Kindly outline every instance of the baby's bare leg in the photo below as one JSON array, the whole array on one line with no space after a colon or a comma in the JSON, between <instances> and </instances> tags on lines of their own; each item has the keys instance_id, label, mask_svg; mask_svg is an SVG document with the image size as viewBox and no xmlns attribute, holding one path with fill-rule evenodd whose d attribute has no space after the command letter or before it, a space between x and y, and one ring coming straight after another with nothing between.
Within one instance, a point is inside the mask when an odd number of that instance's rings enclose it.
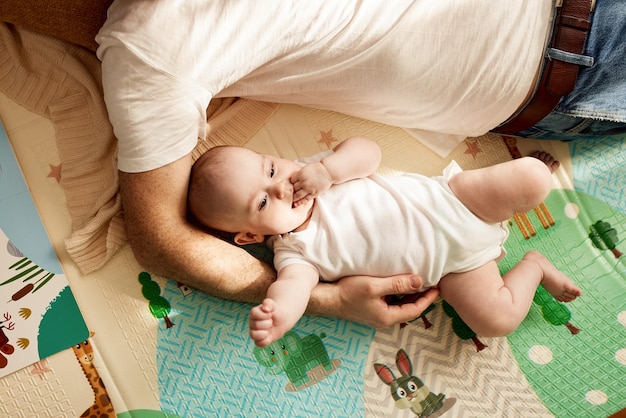
<instances>
[{"instance_id":1,"label":"baby's bare leg","mask_svg":"<svg viewBox=\"0 0 626 418\"><path fill-rule=\"evenodd\" d=\"M557 300L563 302L569 302L575 299L582 294L581 289L575 285L573 281L563 273L556 268L547 258L537 251L529 251L518 265L524 262L534 263L538 266L542 273L541 285Z\"/></svg>"},{"instance_id":2,"label":"baby's bare leg","mask_svg":"<svg viewBox=\"0 0 626 418\"><path fill-rule=\"evenodd\" d=\"M551 168L541 159L529 157L525 157L492 166L473 170L464 171L452 177L449 182L450 187L462 203L478 217L490 223L502 222L510 218L516 213L529 211L541 203L549 193L552 185Z\"/></svg>"},{"instance_id":3,"label":"baby's bare leg","mask_svg":"<svg viewBox=\"0 0 626 418\"><path fill-rule=\"evenodd\" d=\"M477 269L462 273L451 273L442 278L439 284L441 295L457 312L463 321L477 334L484 337L506 336L516 329L528 313L537 287L541 283L556 298L561 301L571 301L581 294L580 289L566 276L560 272L541 254L531 251L515 266L503 276L500 276L497 264L493 261Z\"/></svg>"}]
</instances>

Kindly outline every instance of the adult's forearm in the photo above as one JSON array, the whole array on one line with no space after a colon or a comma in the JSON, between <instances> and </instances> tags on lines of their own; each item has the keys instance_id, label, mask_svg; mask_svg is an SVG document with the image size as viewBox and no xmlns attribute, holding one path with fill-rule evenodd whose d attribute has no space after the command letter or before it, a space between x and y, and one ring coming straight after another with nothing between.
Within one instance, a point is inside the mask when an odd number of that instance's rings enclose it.
<instances>
[{"instance_id":1,"label":"adult's forearm","mask_svg":"<svg viewBox=\"0 0 626 418\"><path fill-rule=\"evenodd\" d=\"M150 272L182 282L216 297L245 302L260 303L265 296L269 285L276 279L274 270L256 259L243 250L206 233L188 222L186 217L188 180L192 162L190 154L163 167L148 172L136 173L120 173L120 188L128 239L139 263ZM384 301L384 295L416 292L421 286L421 280L410 279L409 275L384 279L361 276L353 276L332 284L322 283L314 288L306 313L347 319L379 327L385 326L417 317L434 298L421 299L422 303L408 304L401 308L388 306Z\"/></svg>"},{"instance_id":2,"label":"adult's forearm","mask_svg":"<svg viewBox=\"0 0 626 418\"><path fill-rule=\"evenodd\" d=\"M194 232L186 243L181 242L177 245L159 245L154 242L148 243L142 239L134 246L131 240L131 247L142 267L155 274L184 283L190 286L213 296L230 300L252 303L259 303L264 297L269 286L275 280L275 272L273 268L253 257L245 251L217 238L201 232L197 237Z\"/></svg>"},{"instance_id":3,"label":"adult's forearm","mask_svg":"<svg viewBox=\"0 0 626 418\"><path fill-rule=\"evenodd\" d=\"M328 283L320 282L312 291L305 314L312 315L330 317L343 319L356 320L356 318L349 318L344 310L344 306L341 301L339 290L335 283Z\"/></svg>"},{"instance_id":4,"label":"adult's forearm","mask_svg":"<svg viewBox=\"0 0 626 418\"><path fill-rule=\"evenodd\" d=\"M153 171L138 173L120 173L120 190L128 239L139 264L152 273L182 282L217 297L246 302L260 302L264 296L268 286L274 280L275 274L272 268L260 262L243 250L206 233L188 222L186 215L186 202L191 156L187 156Z\"/></svg>"}]
</instances>

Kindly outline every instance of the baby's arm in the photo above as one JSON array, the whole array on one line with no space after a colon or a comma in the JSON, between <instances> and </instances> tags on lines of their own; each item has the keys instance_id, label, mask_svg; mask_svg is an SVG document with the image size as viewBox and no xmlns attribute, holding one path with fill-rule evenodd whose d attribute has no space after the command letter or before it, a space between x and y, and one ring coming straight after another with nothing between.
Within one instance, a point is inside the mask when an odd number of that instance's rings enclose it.
<instances>
[{"instance_id":1,"label":"baby's arm","mask_svg":"<svg viewBox=\"0 0 626 418\"><path fill-rule=\"evenodd\" d=\"M375 172L381 162L381 151L379 146L373 141L363 137L351 137L342 142L335 147L332 153L318 162L308 164L292 176L291 180L296 192L294 196L294 205L297 206L319 195L330 188L334 184L339 184L354 179L366 177Z\"/></svg>"},{"instance_id":2,"label":"baby's arm","mask_svg":"<svg viewBox=\"0 0 626 418\"><path fill-rule=\"evenodd\" d=\"M375 172L381 161L382 156L380 148L378 144L371 140L363 137L351 137L340 143L334 148L333 153L325 157L321 161L333 180L333 184L339 184L354 179L366 177Z\"/></svg>"},{"instance_id":3,"label":"baby's arm","mask_svg":"<svg viewBox=\"0 0 626 418\"><path fill-rule=\"evenodd\" d=\"M303 315L308 304L312 289L317 285L319 278L318 272L310 266L302 264L291 264L282 269L279 273L275 282L269 286L266 299L250 311L250 335L257 346L262 347L270 344L283 336L285 332L292 328Z\"/></svg>"}]
</instances>

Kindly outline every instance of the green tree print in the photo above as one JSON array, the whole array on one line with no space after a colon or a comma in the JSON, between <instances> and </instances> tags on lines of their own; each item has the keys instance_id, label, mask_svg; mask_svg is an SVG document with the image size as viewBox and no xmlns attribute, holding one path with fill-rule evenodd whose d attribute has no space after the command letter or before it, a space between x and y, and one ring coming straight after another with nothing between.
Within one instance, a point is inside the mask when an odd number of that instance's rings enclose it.
<instances>
[{"instance_id":1,"label":"green tree print","mask_svg":"<svg viewBox=\"0 0 626 418\"><path fill-rule=\"evenodd\" d=\"M150 274L146 272L141 272L138 277L139 282L142 284L142 294L149 302L149 308L152 315L156 318L163 318L166 324L166 328L171 328L174 324L167 315L171 312L171 306L169 302L160 295L161 291L160 286L154 281L152 279Z\"/></svg>"},{"instance_id":2,"label":"green tree print","mask_svg":"<svg viewBox=\"0 0 626 418\"><path fill-rule=\"evenodd\" d=\"M589 227L589 237L595 247L601 250L611 250L615 257L618 258L623 254L615 247L618 241L617 231L612 227L610 223L600 220Z\"/></svg>"}]
</instances>

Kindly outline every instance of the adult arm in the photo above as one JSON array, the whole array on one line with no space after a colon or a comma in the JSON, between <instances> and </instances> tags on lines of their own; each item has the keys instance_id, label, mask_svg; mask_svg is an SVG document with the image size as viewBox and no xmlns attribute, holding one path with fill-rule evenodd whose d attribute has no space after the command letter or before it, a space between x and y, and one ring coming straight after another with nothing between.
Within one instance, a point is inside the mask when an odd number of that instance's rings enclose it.
<instances>
[{"instance_id":1,"label":"adult arm","mask_svg":"<svg viewBox=\"0 0 626 418\"><path fill-rule=\"evenodd\" d=\"M192 159L189 153L177 160L158 169L134 173L120 172L120 186L128 239L138 261L148 271L186 284L217 297L243 302L261 303L269 286L275 279L274 269L256 259L243 250L208 234L189 223L186 216L187 190ZM166 109L147 111L142 103L128 104L129 99L137 96L130 87L136 88L140 84L142 93L152 97L171 96L174 85L182 90L176 97L186 97L185 85L178 85L161 73L151 73L149 84L141 83L145 78L145 63L124 48L108 48L103 56L103 81L107 106L118 136L127 138L127 147L136 146L128 142L135 135L145 135L141 122L159 115L157 131L163 136L165 132L185 138L190 135L195 139L198 132L185 133L185 127L194 125L187 120L181 128L180 109L190 104L185 101L174 104L180 110L173 116ZM322 286L323 292L314 290L307 313L353 320L375 326L382 326L411 319L412 314L405 314L409 309L390 308L396 315L389 316L387 307L382 303L378 292L362 294L353 292L350 285L357 281L348 280L332 287ZM393 289L392 279L362 278L363 282L386 281L389 289ZM158 86L168 85L167 92L159 91ZM161 101L150 101L151 108ZM154 146L159 145L159 141L153 141ZM193 108L186 113L193 114Z\"/></svg>"},{"instance_id":2,"label":"adult arm","mask_svg":"<svg viewBox=\"0 0 626 418\"><path fill-rule=\"evenodd\" d=\"M120 173L120 188L129 243L139 263L150 272L184 283L216 297L248 303L261 303L270 284L274 282L275 272L273 268L259 261L243 250L206 233L188 222L186 215L186 203L189 174L192 161L190 154L172 163L151 171L139 173ZM436 290L412 303L395 306L385 303L385 295L414 293L421 287L421 279L408 275L400 275L388 278L377 278L362 276L345 278L336 283L318 285L313 290L307 311L308 314L347 319L379 328L416 318L437 296Z\"/></svg>"},{"instance_id":3,"label":"adult arm","mask_svg":"<svg viewBox=\"0 0 626 418\"><path fill-rule=\"evenodd\" d=\"M422 280L418 277L408 273L389 277L351 276L332 283L320 283L313 290L308 307L307 313L340 318L368 325L375 328L384 328L399 323L410 321L420 316L435 300L439 294L439 290L435 288L430 289L418 298L407 303L391 304L387 303L387 297L391 295L405 295L414 294L422 287Z\"/></svg>"},{"instance_id":4,"label":"adult arm","mask_svg":"<svg viewBox=\"0 0 626 418\"><path fill-rule=\"evenodd\" d=\"M181 159L157 169L140 173L120 173L120 188L128 239L134 254L140 264L150 272L182 282L216 297L248 302L257 302L262 300L269 285L275 278L274 270L269 266L257 260L241 249L206 233L188 222L186 215L187 190L192 159L189 153Z\"/></svg>"}]
</instances>

